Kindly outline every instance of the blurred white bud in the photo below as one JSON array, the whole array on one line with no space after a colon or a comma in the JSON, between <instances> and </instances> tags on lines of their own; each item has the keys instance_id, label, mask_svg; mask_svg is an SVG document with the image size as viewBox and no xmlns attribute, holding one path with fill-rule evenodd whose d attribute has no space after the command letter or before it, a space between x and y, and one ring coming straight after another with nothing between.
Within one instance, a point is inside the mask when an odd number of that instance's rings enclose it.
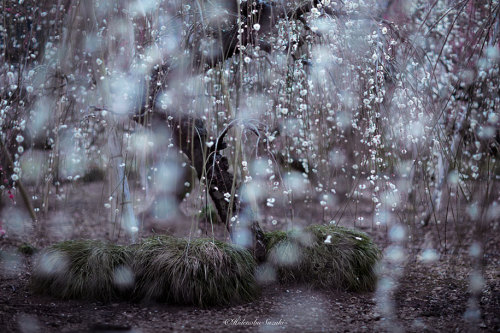
<instances>
[{"instance_id":1,"label":"blurred white bud","mask_svg":"<svg viewBox=\"0 0 500 333\"><path fill-rule=\"evenodd\" d=\"M126 266L121 265L116 268L113 272L113 281L116 286L123 288L128 288L133 286L134 284L134 274L130 268Z\"/></svg>"}]
</instances>

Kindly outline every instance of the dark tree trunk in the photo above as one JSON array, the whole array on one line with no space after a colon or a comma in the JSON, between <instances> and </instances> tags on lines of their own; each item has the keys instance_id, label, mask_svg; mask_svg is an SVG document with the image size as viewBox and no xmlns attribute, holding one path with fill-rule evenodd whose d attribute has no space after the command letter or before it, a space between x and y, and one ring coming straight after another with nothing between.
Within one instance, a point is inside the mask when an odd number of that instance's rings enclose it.
<instances>
[{"instance_id":1,"label":"dark tree trunk","mask_svg":"<svg viewBox=\"0 0 500 333\"><path fill-rule=\"evenodd\" d=\"M206 184L208 192L216 208L221 221L225 224L228 231L233 240L232 220L232 216L238 215L241 209L239 196L235 196L231 197L234 176L229 171L229 163L227 158L219 153L228 145L220 139L215 146L208 148L205 143L207 140L207 133L202 120L193 116L179 115L162 113L158 111L152 114L149 124L145 123L144 114L133 117L137 122L147 126L151 125L154 131L156 130L160 131L162 124L167 127L172 131L174 139L174 143L190 160L197 173L197 177ZM265 253L264 234L257 221L253 221L250 228L253 235L253 248L251 249L257 260L261 261L265 259ZM237 193L238 185L235 183L236 188L234 193Z\"/></svg>"}]
</instances>

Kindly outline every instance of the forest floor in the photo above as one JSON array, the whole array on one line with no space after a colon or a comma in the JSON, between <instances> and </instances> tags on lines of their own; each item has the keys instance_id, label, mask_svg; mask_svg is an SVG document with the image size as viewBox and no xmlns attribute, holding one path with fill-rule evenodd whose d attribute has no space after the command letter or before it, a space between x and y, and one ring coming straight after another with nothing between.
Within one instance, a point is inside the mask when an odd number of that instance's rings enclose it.
<instances>
[{"instance_id":1,"label":"forest floor","mask_svg":"<svg viewBox=\"0 0 500 333\"><path fill-rule=\"evenodd\" d=\"M469 277L472 265L468 250L472 242L472 230L454 231L447 234L448 253L429 263L419 260L422 250L437 242L438 234L432 226L413 228L413 241L406 244L408 255L403 272L393 296L396 320L385 318L378 306L376 293L360 293L320 290L298 285L272 285L263 288L259 299L246 304L206 309L194 307L182 307L164 304L119 302L107 303L77 300L63 300L33 294L29 287L30 272L34 255L20 254L19 247L27 239L22 237L24 226L9 229L0 242L0 332L200 332L301 332L357 332L394 331L398 328L408 332L500 332L500 233L496 224L485 241L484 287L480 297L481 320L474 323L467 322L464 317L469 301ZM31 241L37 249L64 239L90 238L107 239L114 232L103 224L108 223L105 209L96 209L96 201L85 199L102 193L102 183L91 183L73 190L69 189L39 222L43 226L44 237ZM367 218L364 223L357 222L356 227L368 233L382 250L388 247L389 243L386 227L373 227ZM274 226L269 215L263 223L265 229L282 228L284 221L277 216L271 218L280 221ZM302 216L305 222L315 216ZM439 238L443 236L441 227ZM10 215L4 212L3 218Z\"/></svg>"}]
</instances>

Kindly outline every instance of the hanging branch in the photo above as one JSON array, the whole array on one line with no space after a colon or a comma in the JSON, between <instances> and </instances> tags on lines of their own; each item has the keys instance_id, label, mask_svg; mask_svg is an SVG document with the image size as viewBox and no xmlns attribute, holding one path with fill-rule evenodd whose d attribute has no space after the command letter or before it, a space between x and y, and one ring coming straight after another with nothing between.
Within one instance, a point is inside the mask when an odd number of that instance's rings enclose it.
<instances>
[{"instance_id":1,"label":"hanging branch","mask_svg":"<svg viewBox=\"0 0 500 333\"><path fill-rule=\"evenodd\" d=\"M464 129L467 125L472 111L472 106L468 104L466 112L460 112L454 124L454 130L450 146L449 147L449 159L444 156L446 152L441 152L438 158L438 175L436 185L434 192L430 200L430 204L423 216L423 225L427 226L432 216L436 219L435 213L440 209L443 188L446 184L451 162L455 160L460 150L460 145L462 144L464 133ZM500 18L498 14L496 16L496 21L492 20L489 27L492 31L490 36L486 35L484 43L490 46L496 43L500 30ZM474 82L469 88L471 92L476 91L478 83ZM435 70L436 65L434 65Z\"/></svg>"},{"instance_id":2,"label":"hanging branch","mask_svg":"<svg viewBox=\"0 0 500 333\"><path fill-rule=\"evenodd\" d=\"M122 192L121 199L121 206L126 229L130 236L132 242L135 242L138 233L137 220L134 213L128 180L125 174L124 162L120 145L121 141L118 136L117 122L112 112L108 112L107 120L109 125L108 142L108 146L110 153L113 176L111 178L116 185L120 185ZM111 94L109 84L106 79L102 80L96 77L95 81L103 100L104 105L111 105ZM98 32L98 27L93 0L86 3L91 26ZM99 65L93 61L93 73L103 75L106 73L106 67L104 61ZM106 59L103 55L102 59Z\"/></svg>"},{"instance_id":3,"label":"hanging branch","mask_svg":"<svg viewBox=\"0 0 500 333\"><path fill-rule=\"evenodd\" d=\"M21 180L19 178L16 182L18 188L24 203L28 211L33 222L33 223L37 223L37 218L31 202L28 194ZM14 164L9 152L6 146L3 141L4 140L0 138L0 143L2 154L6 159L8 164L11 169L14 169Z\"/></svg>"}]
</instances>

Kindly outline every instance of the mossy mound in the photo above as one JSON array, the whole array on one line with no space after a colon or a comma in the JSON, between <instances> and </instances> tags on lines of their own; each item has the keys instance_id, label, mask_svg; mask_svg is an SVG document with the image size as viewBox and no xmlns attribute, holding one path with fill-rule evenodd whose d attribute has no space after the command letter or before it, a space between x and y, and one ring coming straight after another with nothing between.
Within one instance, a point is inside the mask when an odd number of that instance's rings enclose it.
<instances>
[{"instance_id":1,"label":"mossy mound","mask_svg":"<svg viewBox=\"0 0 500 333\"><path fill-rule=\"evenodd\" d=\"M134 297L139 300L152 300L165 301L177 304L190 304L204 307L212 305L223 305L252 300L258 293L257 285L254 276L256 262L248 251L237 246L210 239L195 239L189 240L176 238L168 236L156 236L143 241L137 249L134 264L134 271L136 275L136 287L134 293Z\"/></svg>"},{"instance_id":2,"label":"mossy mound","mask_svg":"<svg viewBox=\"0 0 500 333\"><path fill-rule=\"evenodd\" d=\"M33 272L31 283L33 290L38 293L50 295L65 299L87 299L108 301L114 299L127 297L133 291L134 279L131 268L132 256L132 250L128 247L121 246L94 240L77 240L75 241L67 241L56 244L44 250L37 258Z\"/></svg>"},{"instance_id":3,"label":"mossy mound","mask_svg":"<svg viewBox=\"0 0 500 333\"><path fill-rule=\"evenodd\" d=\"M293 230L289 232L278 231L265 233L265 239L267 246L267 263L276 269L277 277L281 282L294 282L309 283L317 287L357 291L371 291L375 289L376 281L375 266L380 257L380 250L365 233L351 229L341 227L325 225L312 225L301 231Z\"/></svg>"}]
</instances>

